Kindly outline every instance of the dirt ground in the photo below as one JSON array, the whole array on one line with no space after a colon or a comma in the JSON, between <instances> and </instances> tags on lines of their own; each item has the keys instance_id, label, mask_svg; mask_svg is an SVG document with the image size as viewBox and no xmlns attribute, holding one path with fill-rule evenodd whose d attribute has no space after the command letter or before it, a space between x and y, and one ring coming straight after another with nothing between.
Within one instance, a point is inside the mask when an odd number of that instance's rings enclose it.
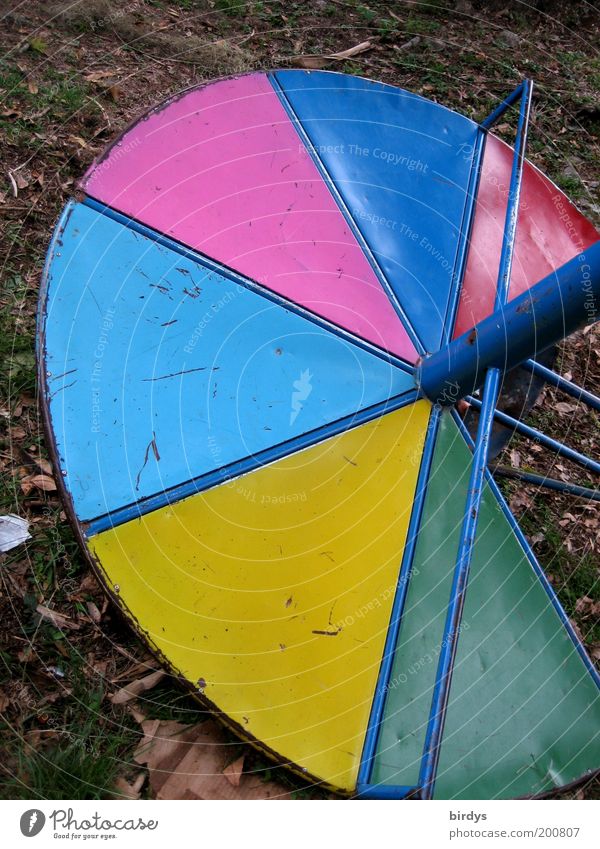
<instances>
[{"instance_id":1,"label":"dirt ground","mask_svg":"<svg viewBox=\"0 0 600 849\"><path fill-rule=\"evenodd\" d=\"M133 755L152 722L197 726L200 710L175 681L159 676L146 680L158 665L111 608L84 561L62 511L44 443L35 391L35 317L40 275L53 226L76 181L103 147L141 112L178 90L223 74L273 67L324 67L361 75L402 86L480 120L526 75L536 80L528 154L599 227L600 77L600 12L587 2L387 2L339 0L240 2L236 0L89 0L53 3L0 0L0 217L2 224L0 311L0 492L2 513L16 513L30 520L32 540L0 558L0 745L2 798L107 798L113 795L152 797L158 785L147 777L153 766ZM592 657L600 660L599 504L512 483L503 489ZM599 416L548 388L528 418L531 423L587 454L598 457L600 443ZM556 369L597 394L600 388L600 331L596 326L562 344ZM294 797L324 795L270 764L224 732L228 763L269 788L273 781ZM595 487L593 476L523 440L512 438L501 462ZM599 797L600 784L594 781L568 796ZM370 44L349 58L327 58L366 42ZM508 140L514 132L514 115L499 130Z\"/></svg>"}]
</instances>

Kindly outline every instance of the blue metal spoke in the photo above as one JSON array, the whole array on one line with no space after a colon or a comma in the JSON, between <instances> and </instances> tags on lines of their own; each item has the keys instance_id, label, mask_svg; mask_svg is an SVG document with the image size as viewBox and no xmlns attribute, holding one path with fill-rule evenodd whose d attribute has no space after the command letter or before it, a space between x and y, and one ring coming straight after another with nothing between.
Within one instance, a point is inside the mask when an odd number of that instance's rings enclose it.
<instances>
[{"instance_id":1,"label":"blue metal spoke","mask_svg":"<svg viewBox=\"0 0 600 849\"><path fill-rule=\"evenodd\" d=\"M385 645L366 733L357 784L364 787L369 785L376 748L396 649L407 595L411 577L415 551L419 535L422 516L438 430L441 411L440 406L434 406L431 412L428 428L425 440L411 517L394 599Z\"/></svg>"},{"instance_id":2,"label":"blue metal spoke","mask_svg":"<svg viewBox=\"0 0 600 849\"><path fill-rule=\"evenodd\" d=\"M477 198L481 173L481 169L487 135L480 127L474 147L471 173L467 190L468 195L461 228L461 237L453 275L453 286L451 290L444 328L442 341L443 345L448 345L452 338L459 306L461 292L469 253L471 233L475 216Z\"/></svg>"},{"instance_id":3,"label":"blue metal spoke","mask_svg":"<svg viewBox=\"0 0 600 849\"><path fill-rule=\"evenodd\" d=\"M540 377L547 383L554 386L567 394L579 400L596 410L600 412L600 398L563 377L552 370L532 359L530 359L522 363L522 367L527 369L537 376Z\"/></svg>"},{"instance_id":4,"label":"blue metal spoke","mask_svg":"<svg viewBox=\"0 0 600 849\"><path fill-rule=\"evenodd\" d=\"M462 617L488 461L489 442L501 381L501 371L491 367L486 374L482 404L469 483L468 493L458 552L436 679L419 778L422 799L429 799L433 797L438 764ZM511 100L521 96L521 102L498 274L495 303L495 311L501 310L508 300L526 144L532 93L532 83L525 79Z\"/></svg>"},{"instance_id":5,"label":"blue metal spoke","mask_svg":"<svg viewBox=\"0 0 600 849\"><path fill-rule=\"evenodd\" d=\"M522 96L524 83L528 81L523 81L515 90L492 111L492 113L483 120L480 125L484 129L489 130L511 105L517 102Z\"/></svg>"},{"instance_id":6,"label":"blue metal spoke","mask_svg":"<svg viewBox=\"0 0 600 849\"><path fill-rule=\"evenodd\" d=\"M580 465L593 473L600 475L600 463L584 455L528 425L499 410L495 410L494 417L497 421L519 433L543 445L556 453ZM482 406L482 401L472 396L467 396L467 401L479 411Z\"/></svg>"},{"instance_id":7,"label":"blue metal spoke","mask_svg":"<svg viewBox=\"0 0 600 849\"><path fill-rule=\"evenodd\" d=\"M518 480L531 484L583 498L600 502L600 489L594 489L578 485L547 477L543 475L528 472L510 467L500 466L494 466L489 469L495 476Z\"/></svg>"}]
</instances>

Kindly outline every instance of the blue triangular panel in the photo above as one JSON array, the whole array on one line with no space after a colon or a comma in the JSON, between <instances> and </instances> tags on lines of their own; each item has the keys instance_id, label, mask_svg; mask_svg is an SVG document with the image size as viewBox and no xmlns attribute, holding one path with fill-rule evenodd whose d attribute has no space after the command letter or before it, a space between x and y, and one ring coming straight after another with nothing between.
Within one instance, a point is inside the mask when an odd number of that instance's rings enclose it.
<instances>
[{"instance_id":1,"label":"blue triangular panel","mask_svg":"<svg viewBox=\"0 0 600 849\"><path fill-rule=\"evenodd\" d=\"M439 348L454 278L456 258L478 126L470 120L439 105L397 88L360 78L325 72L279 71L274 76L285 102L299 121L317 157L332 180L348 212L364 238L425 350L433 351Z\"/></svg>"}]
</instances>

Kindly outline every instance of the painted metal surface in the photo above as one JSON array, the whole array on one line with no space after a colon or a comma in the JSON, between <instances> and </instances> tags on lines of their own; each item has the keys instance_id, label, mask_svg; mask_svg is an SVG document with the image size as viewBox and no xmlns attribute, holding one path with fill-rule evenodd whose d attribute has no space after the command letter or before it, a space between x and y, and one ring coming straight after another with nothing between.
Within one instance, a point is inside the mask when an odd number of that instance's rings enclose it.
<instances>
[{"instance_id":1,"label":"painted metal surface","mask_svg":"<svg viewBox=\"0 0 600 849\"><path fill-rule=\"evenodd\" d=\"M600 741L596 730L600 722L600 694L583 662L490 487L486 483L462 624L458 635L457 654L440 757L435 798L492 799L542 793L580 777L600 764ZM472 455L449 412L442 416L415 558L372 777L373 783L415 786L418 777L453 574Z\"/></svg>"},{"instance_id":2,"label":"painted metal surface","mask_svg":"<svg viewBox=\"0 0 600 849\"><path fill-rule=\"evenodd\" d=\"M486 476L488 484L517 540L548 597L566 632L577 651L585 667L600 691L600 673L587 651L569 618L566 614L550 581L536 558L528 541L511 511L498 485L489 469ZM453 409L451 414L455 423L470 449L473 450L473 440L457 410Z\"/></svg>"},{"instance_id":3,"label":"painted metal surface","mask_svg":"<svg viewBox=\"0 0 600 849\"><path fill-rule=\"evenodd\" d=\"M517 297L537 282L587 248L600 237L595 228L551 181L529 162L525 162L509 299ZM454 334L457 338L492 312L495 294L496 276L500 256L504 222L513 153L511 147L489 133L484 151L469 253Z\"/></svg>"},{"instance_id":4,"label":"painted metal surface","mask_svg":"<svg viewBox=\"0 0 600 849\"><path fill-rule=\"evenodd\" d=\"M422 362L419 374L420 388L425 396L444 405L450 405L482 386L487 369L492 367L507 371L575 331L578 327L597 321L600 316L600 240L505 305L499 308L445 348L437 352Z\"/></svg>"},{"instance_id":5,"label":"painted metal surface","mask_svg":"<svg viewBox=\"0 0 600 849\"><path fill-rule=\"evenodd\" d=\"M265 74L252 74L196 88L164 104L130 129L86 175L81 186L87 194L234 269L341 326L414 363L416 352L379 282Z\"/></svg>"},{"instance_id":6,"label":"painted metal surface","mask_svg":"<svg viewBox=\"0 0 600 849\"><path fill-rule=\"evenodd\" d=\"M410 516L430 405L421 401L257 471L92 538L89 543L110 585L117 584L119 601L156 649L189 681L197 682L200 693L235 722L243 734L255 737L286 762L347 792L354 788Z\"/></svg>"},{"instance_id":7,"label":"painted metal surface","mask_svg":"<svg viewBox=\"0 0 600 849\"><path fill-rule=\"evenodd\" d=\"M400 89L335 74L284 71L225 80L189 91L154 110L121 138L83 179L87 201L67 207L49 256L43 349L48 370L42 394L61 468L86 544L122 609L162 659L245 736L285 763L342 791L380 799L427 795L423 753L439 655L449 652L446 615L464 514L472 456L460 422L418 397L412 369L406 362L449 341L465 264L467 268L456 325L491 308L489 280L499 258L511 150L489 134L480 177L483 130L461 116ZM599 766L599 743L592 735L600 717L597 674L485 466L480 461L482 501L462 622L456 626L456 667L447 695L436 798L491 798L545 792ZM525 181L511 296L560 262L589 247L598 235L547 179L525 163ZM512 274L504 266L502 299Z\"/></svg>"},{"instance_id":8,"label":"painted metal surface","mask_svg":"<svg viewBox=\"0 0 600 849\"><path fill-rule=\"evenodd\" d=\"M144 500L117 510L86 523L85 535L90 536L138 517L154 510L179 501L192 495L209 489L216 485L243 475L316 444L328 438L342 433L351 428L377 419L386 413L412 405L419 399L417 391L413 390L374 405L269 448L260 451L239 461L223 466L149 497Z\"/></svg>"},{"instance_id":9,"label":"painted metal surface","mask_svg":"<svg viewBox=\"0 0 600 849\"><path fill-rule=\"evenodd\" d=\"M71 205L55 240L48 273L45 337L50 409L62 472L79 520L89 520L154 495L412 389L414 378L397 367L236 283L80 204Z\"/></svg>"},{"instance_id":10,"label":"painted metal surface","mask_svg":"<svg viewBox=\"0 0 600 849\"><path fill-rule=\"evenodd\" d=\"M360 78L324 72L277 71L275 77L371 251L426 350L437 351L442 340L458 258L461 232L478 132L476 123L439 105L398 88Z\"/></svg>"}]
</instances>

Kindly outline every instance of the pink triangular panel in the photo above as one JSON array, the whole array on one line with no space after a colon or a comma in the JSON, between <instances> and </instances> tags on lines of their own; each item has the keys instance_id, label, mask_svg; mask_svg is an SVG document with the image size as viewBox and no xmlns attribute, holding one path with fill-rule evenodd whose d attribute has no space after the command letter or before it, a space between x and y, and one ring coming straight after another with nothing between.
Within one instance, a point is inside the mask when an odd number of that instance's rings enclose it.
<instances>
[{"instance_id":1,"label":"pink triangular panel","mask_svg":"<svg viewBox=\"0 0 600 849\"><path fill-rule=\"evenodd\" d=\"M404 327L266 75L253 74L208 85L180 95L132 127L86 175L81 188L92 197L197 250L359 336L414 363L416 352Z\"/></svg>"}]
</instances>

